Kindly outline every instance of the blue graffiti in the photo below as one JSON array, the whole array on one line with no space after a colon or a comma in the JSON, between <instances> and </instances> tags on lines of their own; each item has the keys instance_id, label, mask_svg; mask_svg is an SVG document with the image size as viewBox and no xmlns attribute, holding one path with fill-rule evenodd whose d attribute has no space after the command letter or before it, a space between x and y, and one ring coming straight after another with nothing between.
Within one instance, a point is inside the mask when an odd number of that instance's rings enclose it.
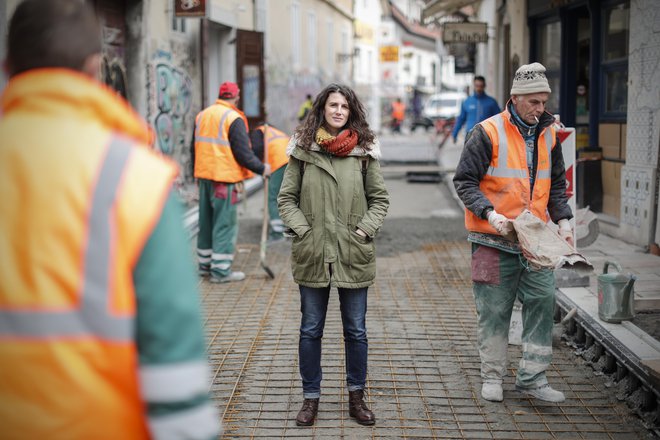
<instances>
[{"instance_id":1,"label":"blue graffiti","mask_svg":"<svg viewBox=\"0 0 660 440\"><path fill-rule=\"evenodd\" d=\"M192 104L192 80L185 72L168 64L161 63L156 65L156 81L158 113L154 121L160 150L167 155L173 155L177 150L181 151L186 145L185 117L190 111Z\"/></svg>"}]
</instances>

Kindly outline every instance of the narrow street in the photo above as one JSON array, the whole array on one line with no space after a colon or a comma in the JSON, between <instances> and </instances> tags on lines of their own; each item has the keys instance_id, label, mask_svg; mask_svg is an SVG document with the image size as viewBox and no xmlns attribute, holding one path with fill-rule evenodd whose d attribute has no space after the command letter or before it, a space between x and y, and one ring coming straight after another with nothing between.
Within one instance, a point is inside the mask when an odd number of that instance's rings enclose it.
<instances>
[{"instance_id":1,"label":"narrow street","mask_svg":"<svg viewBox=\"0 0 660 440\"><path fill-rule=\"evenodd\" d=\"M647 430L616 395L616 390L561 341L556 343L553 363L547 374L552 385L566 394L567 400L561 404L551 404L524 397L514 390L513 382L521 348L509 346L509 374L504 383L504 403L487 402L480 397L479 359L476 347L476 321L470 278L470 257L461 213L444 183L409 183L405 178L408 167L427 170L438 166L430 134L420 132L407 135L381 135L385 179L391 196L391 211L376 242L378 258L377 283L370 289L367 322L369 341L368 401L378 420L374 427L362 427L349 418L345 382L343 344L338 299L331 295L324 339L323 360L324 374L318 420L312 428L297 427L294 420L303 398L297 366L298 325L300 317L298 291L290 272L289 241L268 246L267 260L276 277L269 280L259 263L259 236L263 199L260 191L239 208L241 233L234 267L247 273L245 282L220 285L201 282L209 355L212 366L212 393L223 418L225 432L223 438L410 439L642 439L651 438ZM451 155L460 155L460 148L448 142L443 151L449 164Z\"/></svg>"}]
</instances>

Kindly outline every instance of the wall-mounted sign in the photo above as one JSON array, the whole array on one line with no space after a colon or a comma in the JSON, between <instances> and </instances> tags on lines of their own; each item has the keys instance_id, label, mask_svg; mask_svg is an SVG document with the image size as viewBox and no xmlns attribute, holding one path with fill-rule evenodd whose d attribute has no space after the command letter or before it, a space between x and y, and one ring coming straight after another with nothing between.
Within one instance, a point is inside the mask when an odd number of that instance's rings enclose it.
<instances>
[{"instance_id":1,"label":"wall-mounted sign","mask_svg":"<svg viewBox=\"0 0 660 440\"><path fill-rule=\"evenodd\" d=\"M399 62L399 46L380 46L380 62Z\"/></svg>"},{"instance_id":2,"label":"wall-mounted sign","mask_svg":"<svg viewBox=\"0 0 660 440\"><path fill-rule=\"evenodd\" d=\"M206 0L174 0L175 6L175 17L204 17L206 14Z\"/></svg>"},{"instance_id":3,"label":"wall-mounted sign","mask_svg":"<svg viewBox=\"0 0 660 440\"><path fill-rule=\"evenodd\" d=\"M487 27L487 23L479 23L466 22L462 23L445 23L443 26L443 43L484 43L488 41Z\"/></svg>"}]
</instances>

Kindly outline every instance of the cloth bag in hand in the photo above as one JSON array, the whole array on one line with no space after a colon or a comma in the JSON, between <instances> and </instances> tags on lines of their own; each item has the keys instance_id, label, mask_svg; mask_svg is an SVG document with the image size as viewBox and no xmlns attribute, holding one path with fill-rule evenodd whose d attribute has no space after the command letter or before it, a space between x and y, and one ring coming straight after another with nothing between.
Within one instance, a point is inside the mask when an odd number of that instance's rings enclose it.
<instances>
[{"instance_id":1,"label":"cloth bag in hand","mask_svg":"<svg viewBox=\"0 0 660 440\"><path fill-rule=\"evenodd\" d=\"M574 270L581 275L585 275L593 271L593 267L584 256L562 238L544 222L528 210L524 210L512 223L524 255L532 268L539 269L543 268L554 269L565 268Z\"/></svg>"}]
</instances>

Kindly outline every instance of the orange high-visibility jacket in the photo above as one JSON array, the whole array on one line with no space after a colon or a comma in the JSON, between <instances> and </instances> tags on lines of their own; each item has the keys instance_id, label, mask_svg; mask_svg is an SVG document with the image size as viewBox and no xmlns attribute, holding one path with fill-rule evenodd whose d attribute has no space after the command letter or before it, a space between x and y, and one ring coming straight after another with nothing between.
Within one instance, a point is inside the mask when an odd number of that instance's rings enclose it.
<instances>
[{"instance_id":1,"label":"orange high-visibility jacket","mask_svg":"<svg viewBox=\"0 0 660 440\"><path fill-rule=\"evenodd\" d=\"M264 144L267 145L268 154L267 161L270 164L272 172L276 171L288 163L288 158L286 154L286 149L290 138L285 133L270 126L266 129L264 125L255 128L264 134Z\"/></svg>"},{"instance_id":2,"label":"orange high-visibility jacket","mask_svg":"<svg viewBox=\"0 0 660 440\"><path fill-rule=\"evenodd\" d=\"M196 117L195 140L195 154L194 177L225 183L236 183L252 177L253 173L247 169L240 166L233 155L229 141L229 128L236 119L241 118L245 122L246 130L249 130L247 118L239 109L224 100L218 99L216 103L201 111Z\"/></svg>"},{"instance_id":3,"label":"orange high-visibility jacket","mask_svg":"<svg viewBox=\"0 0 660 440\"><path fill-rule=\"evenodd\" d=\"M4 207L0 216L0 428L1 438L102 439L149 439L146 413L138 381L138 356L135 338L136 301L133 280L133 269L158 219L177 172L176 166L145 147L150 134L128 107L120 106L115 95L84 76L58 69L42 69L33 73L24 73L11 80L2 99L3 118L0 122L0 194ZM89 103L94 103L104 119L91 113Z\"/></svg>"},{"instance_id":4,"label":"orange high-visibility jacket","mask_svg":"<svg viewBox=\"0 0 660 440\"><path fill-rule=\"evenodd\" d=\"M510 219L515 219L524 209L528 209L536 216L544 221L548 221L547 210L551 185L551 159L552 151L555 147L556 133L552 126L547 127L538 135L538 159L533 194L530 194L529 170L527 166L525 142L517 127L510 120L511 114L507 110L480 123L492 143L492 159L486 174L480 182L480 188L483 193L493 204L495 210ZM498 235L497 231L485 220L466 209L465 224L469 231L481 232Z\"/></svg>"},{"instance_id":5,"label":"orange high-visibility jacket","mask_svg":"<svg viewBox=\"0 0 660 440\"><path fill-rule=\"evenodd\" d=\"M405 116L405 111L406 107L404 103L396 101L392 103L392 109L391 118L399 120L403 120Z\"/></svg>"}]
</instances>

